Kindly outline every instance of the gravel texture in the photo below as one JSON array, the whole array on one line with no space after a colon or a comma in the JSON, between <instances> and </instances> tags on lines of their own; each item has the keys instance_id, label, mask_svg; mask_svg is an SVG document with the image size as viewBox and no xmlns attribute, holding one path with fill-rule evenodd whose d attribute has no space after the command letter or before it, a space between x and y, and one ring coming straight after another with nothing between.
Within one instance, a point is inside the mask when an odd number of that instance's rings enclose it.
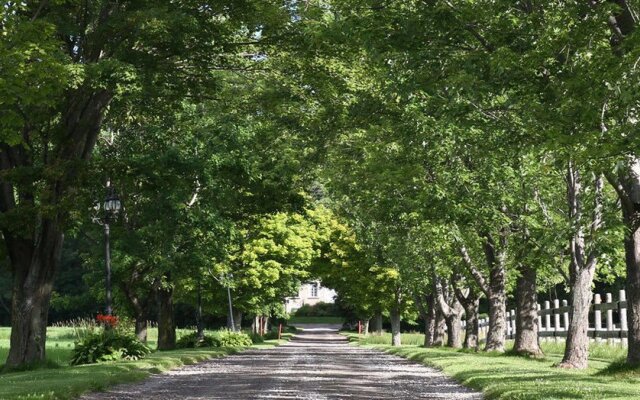
<instances>
[{"instance_id":1,"label":"gravel texture","mask_svg":"<svg viewBox=\"0 0 640 400\"><path fill-rule=\"evenodd\" d=\"M482 395L460 385L436 370L399 357L373 350L349 345L345 337L338 335L335 327L314 325L306 327L289 342L276 348L260 350L250 350L234 355L180 368L166 373L155 375L140 383L116 386L107 392L87 394L83 400L130 399L307 399L311 400L334 399L482 399Z\"/></svg>"}]
</instances>

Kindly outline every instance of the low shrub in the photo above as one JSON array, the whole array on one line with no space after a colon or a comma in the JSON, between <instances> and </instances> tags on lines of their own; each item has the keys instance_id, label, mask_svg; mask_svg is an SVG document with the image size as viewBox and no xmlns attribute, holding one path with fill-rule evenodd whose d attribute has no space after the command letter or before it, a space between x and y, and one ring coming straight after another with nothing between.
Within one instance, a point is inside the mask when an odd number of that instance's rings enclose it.
<instances>
[{"instance_id":1,"label":"low shrub","mask_svg":"<svg viewBox=\"0 0 640 400\"><path fill-rule=\"evenodd\" d=\"M191 333L180 337L176 344L176 348L192 348L215 347L215 338L209 335L205 335L201 338L198 338L197 332L193 332Z\"/></svg>"},{"instance_id":2,"label":"low shrub","mask_svg":"<svg viewBox=\"0 0 640 400\"><path fill-rule=\"evenodd\" d=\"M284 332L292 333L296 333L297 332L297 328L295 326L291 325L288 325L283 328L284 330Z\"/></svg>"},{"instance_id":3,"label":"low shrub","mask_svg":"<svg viewBox=\"0 0 640 400\"><path fill-rule=\"evenodd\" d=\"M277 339L279 338L278 329L279 328L274 328L276 329L272 329L264 334L264 339L268 340Z\"/></svg>"},{"instance_id":4,"label":"low shrub","mask_svg":"<svg viewBox=\"0 0 640 400\"><path fill-rule=\"evenodd\" d=\"M295 316L302 317L317 317L336 316L340 316L340 311L335 304L329 303L320 302L313 305L305 304L295 311Z\"/></svg>"},{"instance_id":5,"label":"low shrub","mask_svg":"<svg viewBox=\"0 0 640 400\"><path fill-rule=\"evenodd\" d=\"M243 332L234 332L227 330L221 330L216 333L213 337L214 341L216 347L247 347L253 345L252 339L249 335Z\"/></svg>"},{"instance_id":6,"label":"low shrub","mask_svg":"<svg viewBox=\"0 0 640 400\"><path fill-rule=\"evenodd\" d=\"M150 348L141 342L133 335L127 334L111 329L107 329L86 334L82 339L76 342L71 361L71 365L89 364L124 359L135 360L143 358L151 352Z\"/></svg>"},{"instance_id":7,"label":"low shrub","mask_svg":"<svg viewBox=\"0 0 640 400\"><path fill-rule=\"evenodd\" d=\"M249 335L251 339L254 344L259 344L264 342L265 340L263 336L257 333L253 333L253 332L249 334Z\"/></svg>"}]
</instances>

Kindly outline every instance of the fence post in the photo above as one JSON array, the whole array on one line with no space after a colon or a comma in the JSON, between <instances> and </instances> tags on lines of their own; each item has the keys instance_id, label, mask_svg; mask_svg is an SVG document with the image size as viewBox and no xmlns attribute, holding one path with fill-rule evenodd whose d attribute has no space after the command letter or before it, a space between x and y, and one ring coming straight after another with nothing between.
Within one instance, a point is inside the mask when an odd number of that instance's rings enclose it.
<instances>
[{"instance_id":1,"label":"fence post","mask_svg":"<svg viewBox=\"0 0 640 400\"><path fill-rule=\"evenodd\" d=\"M628 341L627 337L623 337L626 332L627 336L628 334L627 307L622 305L622 302L626 302L626 293L624 289L619 291L619 311L620 321L621 339L623 347L628 345Z\"/></svg>"},{"instance_id":2,"label":"fence post","mask_svg":"<svg viewBox=\"0 0 640 400\"><path fill-rule=\"evenodd\" d=\"M511 315L510 311L507 311L506 314L505 323L506 321L506 337L507 339L511 339L512 337L511 335L513 334L511 324Z\"/></svg>"},{"instance_id":3,"label":"fence post","mask_svg":"<svg viewBox=\"0 0 640 400\"><path fill-rule=\"evenodd\" d=\"M511 310L511 328L513 337L515 340L516 330L516 314L515 310Z\"/></svg>"},{"instance_id":4,"label":"fence post","mask_svg":"<svg viewBox=\"0 0 640 400\"><path fill-rule=\"evenodd\" d=\"M550 303L549 301L545 301L544 303L544 307L547 312L545 316L545 325L546 331L553 331L553 329L551 327L551 317L550 312L548 312L550 309ZM546 336L545 339L546 342L548 340Z\"/></svg>"},{"instance_id":5,"label":"fence post","mask_svg":"<svg viewBox=\"0 0 640 400\"><path fill-rule=\"evenodd\" d=\"M360 320L358 320L358 335L361 335L362 333L362 324Z\"/></svg>"},{"instance_id":6,"label":"fence post","mask_svg":"<svg viewBox=\"0 0 640 400\"><path fill-rule=\"evenodd\" d=\"M538 331L540 332L544 332L545 330L545 328L542 322L542 317L540 312L541 310L541 306L538 302L536 307L537 311L537 317Z\"/></svg>"},{"instance_id":7,"label":"fence post","mask_svg":"<svg viewBox=\"0 0 640 400\"><path fill-rule=\"evenodd\" d=\"M560 304L559 299L555 298L553 302L554 326L554 341L557 342L559 341L558 333L561 331L560 324L560 315L558 311L557 310L560 306Z\"/></svg>"},{"instance_id":8,"label":"fence post","mask_svg":"<svg viewBox=\"0 0 640 400\"><path fill-rule=\"evenodd\" d=\"M606 312L606 328L607 332L613 332L614 330L613 317L613 310L609 308ZM611 304L613 302L611 293L606 293L606 302L607 304ZM607 337L607 342L610 346L613 342L613 338Z\"/></svg>"},{"instance_id":9,"label":"fence post","mask_svg":"<svg viewBox=\"0 0 640 400\"><path fill-rule=\"evenodd\" d=\"M278 340L281 340L282 334L282 323L279 324L278 335Z\"/></svg>"},{"instance_id":10,"label":"fence post","mask_svg":"<svg viewBox=\"0 0 640 400\"><path fill-rule=\"evenodd\" d=\"M563 329L564 331L568 331L569 323L569 312L565 310L563 313ZM566 300L562 300L562 307L568 307L568 301Z\"/></svg>"},{"instance_id":11,"label":"fence post","mask_svg":"<svg viewBox=\"0 0 640 400\"><path fill-rule=\"evenodd\" d=\"M596 307L601 304L601 298L600 294L595 294L594 299L594 314L595 330L594 335L596 339L596 342L600 342L601 340L598 333L602 331L602 319L601 310Z\"/></svg>"}]
</instances>

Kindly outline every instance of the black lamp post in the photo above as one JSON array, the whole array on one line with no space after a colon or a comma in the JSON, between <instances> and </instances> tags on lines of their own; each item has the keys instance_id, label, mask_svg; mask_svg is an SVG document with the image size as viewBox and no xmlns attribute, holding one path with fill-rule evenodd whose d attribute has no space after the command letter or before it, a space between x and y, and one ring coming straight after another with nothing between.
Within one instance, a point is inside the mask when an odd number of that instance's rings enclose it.
<instances>
[{"instance_id":1,"label":"black lamp post","mask_svg":"<svg viewBox=\"0 0 640 400\"><path fill-rule=\"evenodd\" d=\"M112 315L112 299L111 276L111 264L110 241L110 224L112 217L120 211L121 207L121 203L112 186L109 186L106 198L103 205L105 213L103 221L105 232L105 270L106 280L105 284L106 288L106 315Z\"/></svg>"}]
</instances>

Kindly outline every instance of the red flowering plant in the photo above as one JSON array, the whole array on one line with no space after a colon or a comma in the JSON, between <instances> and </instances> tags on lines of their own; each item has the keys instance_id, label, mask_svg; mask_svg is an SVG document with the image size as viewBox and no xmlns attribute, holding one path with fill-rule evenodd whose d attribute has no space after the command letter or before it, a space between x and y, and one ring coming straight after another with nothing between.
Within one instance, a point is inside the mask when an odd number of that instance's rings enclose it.
<instances>
[{"instance_id":1,"label":"red flowering plant","mask_svg":"<svg viewBox=\"0 0 640 400\"><path fill-rule=\"evenodd\" d=\"M111 315L98 314L96 317L96 320L98 324L106 328L114 328L118 325L119 319L118 321L118 317Z\"/></svg>"}]
</instances>

